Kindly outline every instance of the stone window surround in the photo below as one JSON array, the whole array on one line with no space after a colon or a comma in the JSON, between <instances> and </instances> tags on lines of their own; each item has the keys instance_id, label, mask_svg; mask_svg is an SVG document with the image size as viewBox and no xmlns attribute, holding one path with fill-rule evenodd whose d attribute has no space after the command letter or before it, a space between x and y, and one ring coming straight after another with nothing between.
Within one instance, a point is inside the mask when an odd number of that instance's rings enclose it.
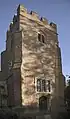
<instances>
[{"instance_id":1,"label":"stone window surround","mask_svg":"<svg viewBox=\"0 0 70 119\"><path fill-rule=\"evenodd\" d=\"M42 32L38 32L38 41L44 44L45 42L45 36Z\"/></svg>"},{"instance_id":2,"label":"stone window surround","mask_svg":"<svg viewBox=\"0 0 70 119\"><path fill-rule=\"evenodd\" d=\"M47 81L46 79L42 77L35 77L35 82L34 80L35 86L35 92L38 93L51 93L52 90L51 90L51 80L48 79ZM41 89L41 91L37 91L37 81L38 79L45 80L46 82L46 87L48 84L48 82L49 80L50 82L49 81L50 84L49 83L50 87L47 87L46 91L42 91Z\"/></svg>"}]
</instances>

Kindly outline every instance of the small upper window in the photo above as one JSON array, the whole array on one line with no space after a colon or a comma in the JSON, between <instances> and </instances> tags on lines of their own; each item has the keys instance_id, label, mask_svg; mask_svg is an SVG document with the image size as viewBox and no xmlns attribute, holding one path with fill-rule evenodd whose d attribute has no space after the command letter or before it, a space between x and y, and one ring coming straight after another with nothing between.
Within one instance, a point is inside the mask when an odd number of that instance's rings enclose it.
<instances>
[{"instance_id":1,"label":"small upper window","mask_svg":"<svg viewBox=\"0 0 70 119\"><path fill-rule=\"evenodd\" d=\"M41 41L41 34L38 33L38 40Z\"/></svg>"},{"instance_id":2,"label":"small upper window","mask_svg":"<svg viewBox=\"0 0 70 119\"><path fill-rule=\"evenodd\" d=\"M42 42L45 43L44 39L44 35L42 35Z\"/></svg>"},{"instance_id":3,"label":"small upper window","mask_svg":"<svg viewBox=\"0 0 70 119\"><path fill-rule=\"evenodd\" d=\"M43 34L38 33L38 40L43 43L45 43L45 39Z\"/></svg>"}]
</instances>

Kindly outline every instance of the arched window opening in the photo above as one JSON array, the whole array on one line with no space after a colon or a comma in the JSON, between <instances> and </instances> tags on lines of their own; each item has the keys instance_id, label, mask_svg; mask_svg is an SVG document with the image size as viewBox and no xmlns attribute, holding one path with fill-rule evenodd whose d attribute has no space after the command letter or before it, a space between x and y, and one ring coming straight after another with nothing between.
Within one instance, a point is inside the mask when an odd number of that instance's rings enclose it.
<instances>
[{"instance_id":1,"label":"arched window opening","mask_svg":"<svg viewBox=\"0 0 70 119\"><path fill-rule=\"evenodd\" d=\"M45 43L45 39L43 34L38 33L38 40L43 43Z\"/></svg>"},{"instance_id":2,"label":"arched window opening","mask_svg":"<svg viewBox=\"0 0 70 119\"><path fill-rule=\"evenodd\" d=\"M41 43L41 35L42 34L38 33L38 39Z\"/></svg>"}]
</instances>

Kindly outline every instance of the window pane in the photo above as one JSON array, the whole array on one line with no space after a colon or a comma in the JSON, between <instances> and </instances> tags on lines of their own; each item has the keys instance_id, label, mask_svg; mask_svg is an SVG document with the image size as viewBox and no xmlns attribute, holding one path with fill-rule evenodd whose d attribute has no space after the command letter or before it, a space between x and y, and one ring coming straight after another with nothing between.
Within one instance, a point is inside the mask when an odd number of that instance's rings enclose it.
<instances>
[{"instance_id":1,"label":"window pane","mask_svg":"<svg viewBox=\"0 0 70 119\"><path fill-rule=\"evenodd\" d=\"M46 80L46 91L50 92L50 80Z\"/></svg>"},{"instance_id":2,"label":"window pane","mask_svg":"<svg viewBox=\"0 0 70 119\"><path fill-rule=\"evenodd\" d=\"M38 34L38 40L41 41L41 34Z\"/></svg>"},{"instance_id":3,"label":"window pane","mask_svg":"<svg viewBox=\"0 0 70 119\"><path fill-rule=\"evenodd\" d=\"M40 92L41 92L41 80L39 78L37 81L37 91Z\"/></svg>"},{"instance_id":4,"label":"window pane","mask_svg":"<svg viewBox=\"0 0 70 119\"><path fill-rule=\"evenodd\" d=\"M48 81L48 90L50 93L50 81Z\"/></svg>"},{"instance_id":5,"label":"window pane","mask_svg":"<svg viewBox=\"0 0 70 119\"><path fill-rule=\"evenodd\" d=\"M42 91L46 91L46 84L45 80L42 80Z\"/></svg>"}]
</instances>

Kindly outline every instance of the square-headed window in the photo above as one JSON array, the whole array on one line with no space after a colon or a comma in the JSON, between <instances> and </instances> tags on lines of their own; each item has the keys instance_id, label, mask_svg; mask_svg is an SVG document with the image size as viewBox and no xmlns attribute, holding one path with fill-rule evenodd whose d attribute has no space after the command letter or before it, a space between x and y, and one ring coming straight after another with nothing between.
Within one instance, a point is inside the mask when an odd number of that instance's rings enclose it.
<instances>
[{"instance_id":1,"label":"square-headed window","mask_svg":"<svg viewBox=\"0 0 70 119\"><path fill-rule=\"evenodd\" d=\"M37 91L40 92L50 92L51 91L50 86L50 80L47 80L39 78L38 80L37 78Z\"/></svg>"}]
</instances>

